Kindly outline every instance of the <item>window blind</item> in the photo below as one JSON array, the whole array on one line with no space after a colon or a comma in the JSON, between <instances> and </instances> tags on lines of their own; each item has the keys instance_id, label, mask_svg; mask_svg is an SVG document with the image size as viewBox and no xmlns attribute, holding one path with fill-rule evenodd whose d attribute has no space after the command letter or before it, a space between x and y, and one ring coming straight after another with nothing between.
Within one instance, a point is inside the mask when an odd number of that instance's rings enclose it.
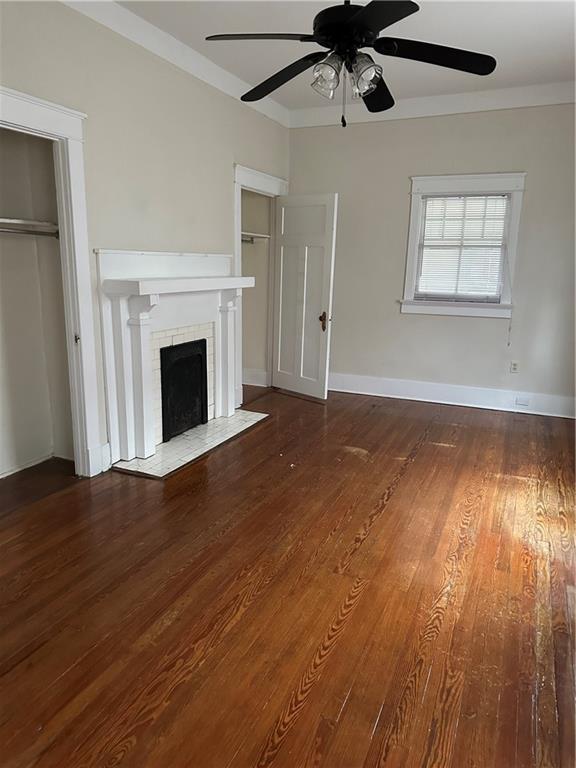
<instances>
[{"instance_id":1,"label":"window blind","mask_svg":"<svg viewBox=\"0 0 576 768\"><path fill-rule=\"evenodd\" d=\"M500 302L503 274L506 258L506 235L510 196L506 195L470 196L432 196L423 198L423 218L419 243L418 262L415 299L428 299L464 301Z\"/></svg>"}]
</instances>

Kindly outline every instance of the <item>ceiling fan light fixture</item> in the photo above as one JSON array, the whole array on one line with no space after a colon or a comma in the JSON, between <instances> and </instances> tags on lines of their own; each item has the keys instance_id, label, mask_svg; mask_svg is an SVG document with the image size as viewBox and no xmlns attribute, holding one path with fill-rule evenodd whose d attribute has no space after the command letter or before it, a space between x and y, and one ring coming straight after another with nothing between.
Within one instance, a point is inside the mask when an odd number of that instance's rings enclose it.
<instances>
[{"instance_id":1,"label":"ceiling fan light fixture","mask_svg":"<svg viewBox=\"0 0 576 768\"><path fill-rule=\"evenodd\" d=\"M333 99L334 93L338 86L340 81L340 74L343 64L343 59L337 53L330 53L326 58L314 66L313 73L313 80L310 86L318 93L328 99Z\"/></svg>"},{"instance_id":2,"label":"ceiling fan light fixture","mask_svg":"<svg viewBox=\"0 0 576 768\"><path fill-rule=\"evenodd\" d=\"M358 53L355 58L352 64L352 68L351 77L353 93L355 97L363 97L375 90L382 76L383 71L381 66L375 63L369 55L364 53Z\"/></svg>"},{"instance_id":3,"label":"ceiling fan light fixture","mask_svg":"<svg viewBox=\"0 0 576 768\"><path fill-rule=\"evenodd\" d=\"M312 88L326 99L333 100L337 88L342 84L343 113L346 105L348 76L353 98L362 100L369 113L382 113L394 106L394 99L383 77L382 68L368 55L357 51L368 47L381 55L420 62L477 75L490 75L498 62L489 55L417 40L381 36L384 30L417 12L420 6L412 0L371 0L361 5L355 0L344 0L345 3L323 8L314 17L312 34L288 32L218 34L209 36L206 40L288 40L319 45L321 49L310 52L287 65L250 89L240 97L243 102L252 102L261 100L306 71L313 70ZM341 121L345 127L345 113Z\"/></svg>"}]
</instances>

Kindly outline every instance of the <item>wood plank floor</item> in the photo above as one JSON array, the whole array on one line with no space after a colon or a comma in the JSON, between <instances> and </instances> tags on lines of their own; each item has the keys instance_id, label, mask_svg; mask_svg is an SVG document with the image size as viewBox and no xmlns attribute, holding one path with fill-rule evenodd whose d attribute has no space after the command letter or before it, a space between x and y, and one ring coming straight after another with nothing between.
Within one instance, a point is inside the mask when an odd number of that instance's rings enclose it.
<instances>
[{"instance_id":1,"label":"wood plank floor","mask_svg":"<svg viewBox=\"0 0 576 768\"><path fill-rule=\"evenodd\" d=\"M73 461L54 457L26 469L20 471L0 480L0 515L38 500L78 482L75 472Z\"/></svg>"},{"instance_id":2,"label":"wood plank floor","mask_svg":"<svg viewBox=\"0 0 576 768\"><path fill-rule=\"evenodd\" d=\"M261 397L268 394L272 391L270 387L266 387L247 385L243 385L243 400L245 407Z\"/></svg>"},{"instance_id":3,"label":"wood plank floor","mask_svg":"<svg viewBox=\"0 0 576 768\"><path fill-rule=\"evenodd\" d=\"M273 418L163 483L114 473L83 481L0 516L2 632L0 655L0 764L5 768L64 768L118 766L154 768L382 768L574 766L574 531L573 422L566 420L332 393L326 406L270 392L252 406Z\"/></svg>"}]
</instances>

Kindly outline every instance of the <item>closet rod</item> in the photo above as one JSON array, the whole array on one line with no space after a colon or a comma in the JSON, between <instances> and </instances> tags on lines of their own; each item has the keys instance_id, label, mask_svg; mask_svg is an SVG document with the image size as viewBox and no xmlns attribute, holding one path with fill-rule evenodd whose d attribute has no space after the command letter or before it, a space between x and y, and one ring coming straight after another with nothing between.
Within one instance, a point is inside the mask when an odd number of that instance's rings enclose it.
<instances>
[{"instance_id":1,"label":"closet rod","mask_svg":"<svg viewBox=\"0 0 576 768\"><path fill-rule=\"evenodd\" d=\"M39 230L33 230L21 229L9 228L0 226L0 233L4 233L16 235L25 235L42 236L53 237L58 239L59 235L58 231L52 232L43 231Z\"/></svg>"},{"instance_id":2,"label":"closet rod","mask_svg":"<svg viewBox=\"0 0 576 768\"><path fill-rule=\"evenodd\" d=\"M268 234L264 234L248 232L241 232L241 240L243 243L247 243L254 244L255 239L270 239L271 236Z\"/></svg>"},{"instance_id":3,"label":"closet rod","mask_svg":"<svg viewBox=\"0 0 576 768\"><path fill-rule=\"evenodd\" d=\"M59 234L58 225L51 222L21 219L5 218L0 218L0 233L47 236L58 238Z\"/></svg>"}]
</instances>

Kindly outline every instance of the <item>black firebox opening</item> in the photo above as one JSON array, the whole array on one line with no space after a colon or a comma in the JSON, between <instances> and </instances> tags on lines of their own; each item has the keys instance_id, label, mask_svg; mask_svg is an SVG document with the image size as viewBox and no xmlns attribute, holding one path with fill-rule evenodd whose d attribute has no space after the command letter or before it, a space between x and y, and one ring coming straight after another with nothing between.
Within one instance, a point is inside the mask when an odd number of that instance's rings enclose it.
<instances>
[{"instance_id":1,"label":"black firebox opening","mask_svg":"<svg viewBox=\"0 0 576 768\"><path fill-rule=\"evenodd\" d=\"M162 348L160 352L161 370L163 442L166 442L175 436L197 425L208 421L207 408L207 381L206 340L203 339Z\"/></svg>"}]
</instances>

